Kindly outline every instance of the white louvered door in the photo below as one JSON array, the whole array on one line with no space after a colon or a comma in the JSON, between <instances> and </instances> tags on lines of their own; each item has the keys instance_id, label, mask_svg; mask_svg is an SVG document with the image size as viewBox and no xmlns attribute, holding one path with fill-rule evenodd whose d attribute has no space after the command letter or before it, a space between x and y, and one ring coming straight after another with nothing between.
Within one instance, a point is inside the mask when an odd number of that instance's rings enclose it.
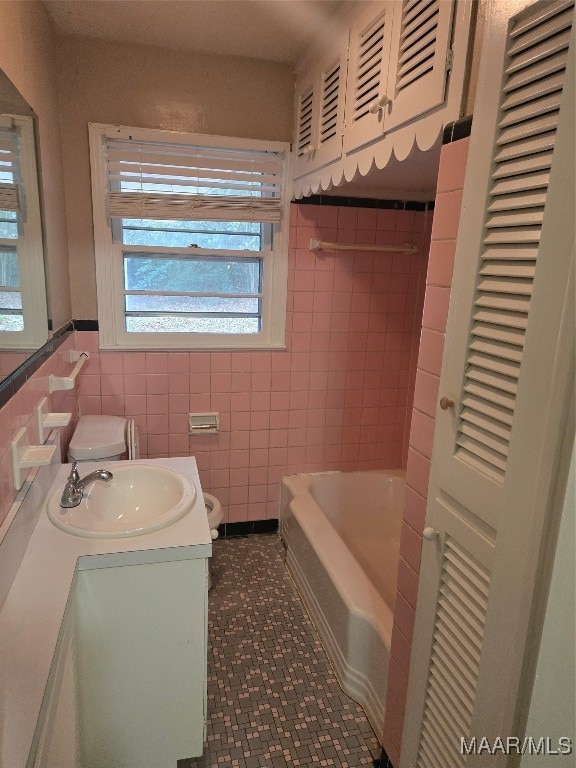
<instances>
[{"instance_id":1,"label":"white louvered door","mask_svg":"<svg viewBox=\"0 0 576 768\"><path fill-rule=\"evenodd\" d=\"M475 113L458 239L440 394L454 402L454 407L437 412L426 521L430 540L424 539L401 768L448 768L472 765L507 766L506 755L469 756L460 754L460 738L523 736L518 702L530 631L531 606L539 597L541 545L553 523L553 492L573 380L574 308L574 61L573 0L529 4L496 0L491 6L477 99L482 108Z\"/></svg>"},{"instance_id":2,"label":"white louvered door","mask_svg":"<svg viewBox=\"0 0 576 768\"><path fill-rule=\"evenodd\" d=\"M444 102L448 71L448 57L455 0L403 0L395 7L400 18L394 26L390 63L388 95L391 101L385 115L385 128L387 132L411 120L419 117Z\"/></svg>"},{"instance_id":3,"label":"white louvered door","mask_svg":"<svg viewBox=\"0 0 576 768\"><path fill-rule=\"evenodd\" d=\"M344 139L344 151L349 153L382 136L384 131L385 106L388 102L388 71L391 46L394 5L392 0L388 0L370 6L368 10L359 16L351 29L348 78L346 100L346 129Z\"/></svg>"}]
</instances>

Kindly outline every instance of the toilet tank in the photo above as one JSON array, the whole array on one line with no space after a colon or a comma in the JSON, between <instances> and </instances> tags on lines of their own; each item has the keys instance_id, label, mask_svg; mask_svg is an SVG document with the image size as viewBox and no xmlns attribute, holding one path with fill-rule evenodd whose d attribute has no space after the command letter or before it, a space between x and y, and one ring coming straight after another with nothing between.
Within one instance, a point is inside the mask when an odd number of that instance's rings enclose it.
<instances>
[{"instance_id":1,"label":"toilet tank","mask_svg":"<svg viewBox=\"0 0 576 768\"><path fill-rule=\"evenodd\" d=\"M114 416L90 415L80 417L75 431L69 444L68 461L93 461L103 459L110 461L118 460L126 458L126 418Z\"/></svg>"}]
</instances>

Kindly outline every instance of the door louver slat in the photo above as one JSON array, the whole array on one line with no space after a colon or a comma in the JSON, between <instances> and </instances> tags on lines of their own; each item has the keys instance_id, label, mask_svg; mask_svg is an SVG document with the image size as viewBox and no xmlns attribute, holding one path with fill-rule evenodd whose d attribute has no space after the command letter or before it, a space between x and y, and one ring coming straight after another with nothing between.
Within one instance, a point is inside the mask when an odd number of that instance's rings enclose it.
<instances>
[{"instance_id":1,"label":"door louver slat","mask_svg":"<svg viewBox=\"0 0 576 768\"><path fill-rule=\"evenodd\" d=\"M484 240L484 244L488 245L501 243L513 245L517 243L538 243L540 238L540 226L529 228L516 227L492 231L487 234Z\"/></svg>"},{"instance_id":2,"label":"door louver slat","mask_svg":"<svg viewBox=\"0 0 576 768\"><path fill-rule=\"evenodd\" d=\"M524 261L535 260L538 252L536 247L527 247L520 245L512 245L505 248L494 248L485 250L483 257L484 261L493 260L491 259L498 260Z\"/></svg>"},{"instance_id":3,"label":"door louver slat","mask_svg":"<svg viewBox=\"0 0 576 768\"><path fill-rule=\"evenodd\" d=\"M521 313L527 313L529 308L529 297L525 296L508 297L496 294L485 294L478 297L474 305L480 308L501 309L512 312Z\"/></svg>"},{"instance_id":4,"label":"door louver slat","mask_svg":"<svg viewBox=\"0 0 576 768\"><path fill-rule=\"evenodd\" d=\"M502 195L495 198L491 204L487 208L488 212L506 211L518 208L540 207L543 208L546 198L545 193L541 191L527 191L525 192L520 192L514 195Z\"/></svg>"},{"instance_id":5,"label":"door louver slat","mask_svg":"<svg viewBox=\"0 0 576 768\"><path fill-rule=\"evenodd\" d=\"M505 293L509 294L513 297L519 295L531 296L532 291L532 282L524 280L516 282L513 280L488 278L482 280L477 287L483 292Z\"/></svg>"},{"instance_id":6,"label":"door louver slat","mask_svg":"<svg viewBox=\"0 0 576 768\"><path fill-rule=\"evenodd\" d=\"M474 319L479 324L486 323L490 325L495 325L499 322L501 315L497 312L492 312L485 310L481 310L474 313ZM521 328L525 331L528 322L525 316L510 313L508 316L508 326L512 328ZM474 349L473 342L470 347Z\"/></svg>"},{"instance_id":7,"label":"door louver slat","mask_svg":"<svg viewBox=\"0 0 576 768\"><path fill-rule=\"evenodd\" d=\"M533 282L535 278L541 226L543 221L561 99L574 3L561 2L545 6L536 6L533 14L513 31L509 39L508 60L495 142L497 147L485 223L484 249L478 273L477 289L463 390L458 431L456 437L456 453L473 462L484 461L484 472L503 481L514 410L513 400L520 371ZM497 414L500 406L507 409L503 428ZM480 387L481 402L477 404L471 386ZM489 419L498 420L492 426ZM505 404L503 398L513 401Z\"/></svg>"},{"instance_id":8,"label":"door louver slat","mask_svg":"<svg viewBox=\"0 0 576 768\"><path fill-rule=\"evenodd\" d=\"M436 620L433 637L431 659L422 724L421 737L416 768L455 766L464 765L464 757L460 755L460 736L469 737L476 690L490 580L488 572L447 534L444 542Z\"/></svg>"}]
</instances>

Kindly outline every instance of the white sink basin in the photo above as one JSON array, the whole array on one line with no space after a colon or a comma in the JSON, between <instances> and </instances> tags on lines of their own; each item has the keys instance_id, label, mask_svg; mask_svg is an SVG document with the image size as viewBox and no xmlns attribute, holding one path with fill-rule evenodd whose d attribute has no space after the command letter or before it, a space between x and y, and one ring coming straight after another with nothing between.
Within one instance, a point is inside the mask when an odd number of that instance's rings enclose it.
<instances>
[{"instance_id":1,"label":"white sink basin","mask_svg":"<svg viewBox=\"0 0 576 768\"><path fill-rule=\"evenodd\" d=\"M113 479L107 482L97 480L86 487L82 500L77 507L66 509L59 506L64 485L59 486L50 496L47 507L47 514L52 523L62 530L74 535L92 538L115 538L139 535L160 529L178 520L190 510L196 498L196 490L194 484L181 474L163 467L138 462L133 464L112 463L103 467L113 472Z\"/></svg>"}]
</instances>

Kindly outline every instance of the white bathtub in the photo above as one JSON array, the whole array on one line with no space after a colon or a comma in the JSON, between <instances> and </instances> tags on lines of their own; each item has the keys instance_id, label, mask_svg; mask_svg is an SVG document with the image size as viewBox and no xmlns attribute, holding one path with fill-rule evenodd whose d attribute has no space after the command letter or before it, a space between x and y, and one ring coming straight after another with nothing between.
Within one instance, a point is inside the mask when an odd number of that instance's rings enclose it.
<instances>
[{"instance_id":1,"label":"white bathtub","mask_svg":"<svg viewBox=\"0 0 576 768\"><path fill-rule=\"evenodd\" d=\"M405 472L398 470L298 475L284 478L282 485L280 519L282 537L287 548L287 564L325 646L342 688L364 708L378 738L382 741L390 645L393 620L400 535L405 485Z\"/></svg>"}]
</instances>

